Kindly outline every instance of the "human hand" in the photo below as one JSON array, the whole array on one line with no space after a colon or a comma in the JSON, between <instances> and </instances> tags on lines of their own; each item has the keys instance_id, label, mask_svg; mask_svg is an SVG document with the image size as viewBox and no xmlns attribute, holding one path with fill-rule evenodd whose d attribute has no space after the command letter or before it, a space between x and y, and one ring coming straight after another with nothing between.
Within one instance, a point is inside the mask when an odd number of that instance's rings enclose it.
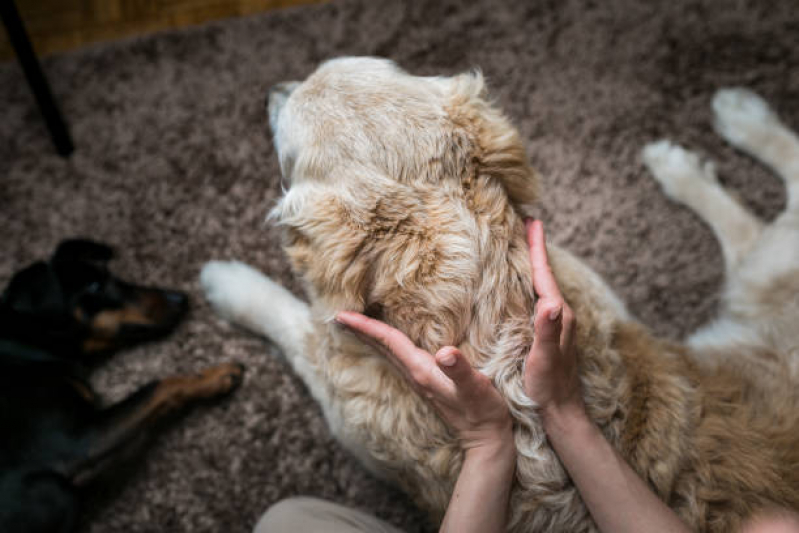
<instances>
[{"instance_id":1,"label":"human hand","mask_svg":"<svg viewBox=\"0 0 799 533\"><path fill-rule=\"evenodd\" d=\"M524 370L524 389L529 398L536 402L540 408L545 425L562 415L584 415L585 409L582 397L573 340L573 335L576 322L573 311L563 299L549 264L542 222L527 220L526 224L532 269L533 287L539 298L537 303L534 324L535 335L533 345L525 361Z\"/></svg>"},{"instance_id":2,"label":"human hand","mask_svg":"<svg viewBox=\"0 0 799 533\"><path fill-rule=\"evenodd\" d=\"M475 370L457 348L450 346L442 347L434 356L418 347L402 332L384 323L353 312L340 312L336 318L336 322L346 327L364 341L380 350L403 374L416 392L428 400L457 436L461 446L467 452L479 449L489 449L493 450L513 448L511 417L504 399L486 376Z\"/></svg>"}]
</instances>

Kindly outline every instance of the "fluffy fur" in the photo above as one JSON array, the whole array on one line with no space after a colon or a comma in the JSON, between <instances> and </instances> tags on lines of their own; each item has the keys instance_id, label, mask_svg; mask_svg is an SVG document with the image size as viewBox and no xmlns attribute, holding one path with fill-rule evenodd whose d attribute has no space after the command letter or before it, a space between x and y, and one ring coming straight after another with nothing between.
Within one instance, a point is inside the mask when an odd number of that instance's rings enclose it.
<instances>
[{"instance_id":1,"label":"fluffy fur","mask_svg":"<svg viewBox=\"0 0 799 533\"><path fill-rule=\"evenodd\" d=\"M443 515L463 459L457 441L429 406L379 354L329 322L338 310L362 311L402 330L418 345L432 352L444 345L457 345L475 367L491 378L508 403L515 422L517 473L511 498L509 531L596 531L596 526L544 436L535 407L522 390L521 367L532 342L533 293L522 218L536 200L536 175L529 166L516 129L487 99L483 79L477 71L449 78L410 76L388 61L368 58L346 58L326 62L304 82L278 85L270 96L270 119L283 173L290 186L272 215L285 229L285 250L307 291L310 306L244 264L210 262L200 276L209 299L221 314L275 340L321 406L334 434L374 472L404 487L437 521ZM712 169L684 150L663 142L645 149L645 160L668 194L696 208L719 234L729 267L723 315L682 345L657 339L633 319L603 281L574 256L550 246L552 266L562 291L578 319L577 339L582 385L590 416L648 484L692 526L702 531L735 531L752 513L778 505L799 510L799 391L797 387L799 294L799 204L793 191L786 214L765 228L714 182ZM787 180L789 192L799 189L799 142L754 95L740 91L721 92L714 103L722 135L770 165Z\"/></svg>"}]
</instances>

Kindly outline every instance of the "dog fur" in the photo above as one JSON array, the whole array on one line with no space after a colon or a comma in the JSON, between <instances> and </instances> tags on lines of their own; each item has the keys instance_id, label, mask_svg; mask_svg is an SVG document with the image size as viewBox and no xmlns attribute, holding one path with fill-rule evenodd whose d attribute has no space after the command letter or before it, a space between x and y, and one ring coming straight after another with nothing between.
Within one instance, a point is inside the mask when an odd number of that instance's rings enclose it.
<instances>
[{"instance_id":1,"label":"dog fur","mask_svg":"<svg viewBox=\"0 0 799 533\"><path fill-rule=\"evenodd\" d=\"M488 101L482 76L477 71L451 77L415 77L388 61L370 58L344 58L326 62L304 82L281 84L270 93L269 116L284 178L291 184L272 215L285 229L285 250L311 301L308 305L255 270L241 263L209 262L200 276L208 299L223 316L275 341L322 408L332 431L372 472L401 486L437 521L443 516L463 460L458 442L430 407L380 354L331 323L339 310L361 311L404 331L419 346L432 352L445 345L457 345L475 367L489 377L506 399L512 415L518 456L508 531L597 531L578 493L547 442L535 406L522 389L522 363L532 343L533 294L523 220L536 200L537 181L514 126ZM657 494L697 531L733 532L753 514L775 507L799 508L799 198L799 141L756 95L743 90L725 90L714 98L718 129L726 139L772 167L788 183L788 209L768 227L757 220L715 182L712 165L665 141L646 147L643 158L668 195L696 209L719 234L728 270L721 317L680 344L658 339L633 319L601 278L567 251L550 245L550 260L562 292L577 317L576 341L585 403L592 420Z\"/></svg>"}]
</instances>

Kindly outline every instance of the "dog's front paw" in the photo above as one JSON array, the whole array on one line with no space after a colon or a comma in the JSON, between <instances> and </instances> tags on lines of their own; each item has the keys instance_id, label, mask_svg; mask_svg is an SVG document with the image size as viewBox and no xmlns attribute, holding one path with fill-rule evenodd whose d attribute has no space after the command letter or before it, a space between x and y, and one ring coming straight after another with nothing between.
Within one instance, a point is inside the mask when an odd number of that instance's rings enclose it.
<instances>
[{"instance_id":1,"label":"dog's front paw","mask_svg":"<svg viewBox=\"0 0 799 533\"><path fill-rule=\"evenodd\" d=\"M238 363L224 363L220 365L205 369L195 376L189 378L197 395L201 397L205 397L209 398L227 394L233 391L242 383L245 367Z\"/></svg>"},{"instance_id":2,"label":"dog's front paw","mask_svg":"<svg viewBox=\"0 0 799 533\"><path fill-rule=\"evenodd\" d=\"M733 145L740 148L749 148L771 128L779 124L779 119L762 98L750 90L742 88L728 88L719 90L715 95L712 102L712 107L715 115L714 126L716 130L722 137Z\"/></svg>"},{"instance_id":3,"label":"dog's front paw","mask_svg":"<svg viewBox=\"0 0 799 533\"><path fill-rule=\"evenodd\" d=\"M668 196L677 200L683 200L691 194L691 189L696 186L696 180L704 180L716 184L715 166L709 161L702 163L698 155L668 141L662 140L645 146L642 152L642 158L645 164Z\"/></svg>"},{"instance_id":4,"label":"dog's front paw","mask_svg":"<svg viewBox=\"0 0 799 533\"><path fill-rule=\"evenodd\" d=\"M261 273L244 263L233 261L210 261L203 266L200 276L200 282L206 298L217 313L224 318L233 322L240 323L251 310L254 287L258 287L263 277Z\"/></svg>"}]
</instances>

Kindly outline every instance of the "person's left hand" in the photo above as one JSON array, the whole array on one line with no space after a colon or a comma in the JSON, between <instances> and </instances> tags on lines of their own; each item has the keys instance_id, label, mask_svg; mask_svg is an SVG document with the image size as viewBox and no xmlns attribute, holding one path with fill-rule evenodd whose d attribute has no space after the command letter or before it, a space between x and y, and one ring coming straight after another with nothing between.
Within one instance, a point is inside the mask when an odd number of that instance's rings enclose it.
<instances>
[{"instance_id":1,"label":"person's left hand","mask_svg":"<svg viewBox=\"0 0 799 533\"><path fill-rule=\"evenodd\" d=\"M475 370L457 348L450 346L442 347L434 356L418 347L400 331L384 323L353 312L340 312L336 318L336 322L346 327L366 342L380 350L403 374L417 392L428 400L457 436L463 449L467 451L478 448L492 447L512 442L512 422L508 408L504 400L492 383L486 376Z\"/></svg>"}]
</instances>

